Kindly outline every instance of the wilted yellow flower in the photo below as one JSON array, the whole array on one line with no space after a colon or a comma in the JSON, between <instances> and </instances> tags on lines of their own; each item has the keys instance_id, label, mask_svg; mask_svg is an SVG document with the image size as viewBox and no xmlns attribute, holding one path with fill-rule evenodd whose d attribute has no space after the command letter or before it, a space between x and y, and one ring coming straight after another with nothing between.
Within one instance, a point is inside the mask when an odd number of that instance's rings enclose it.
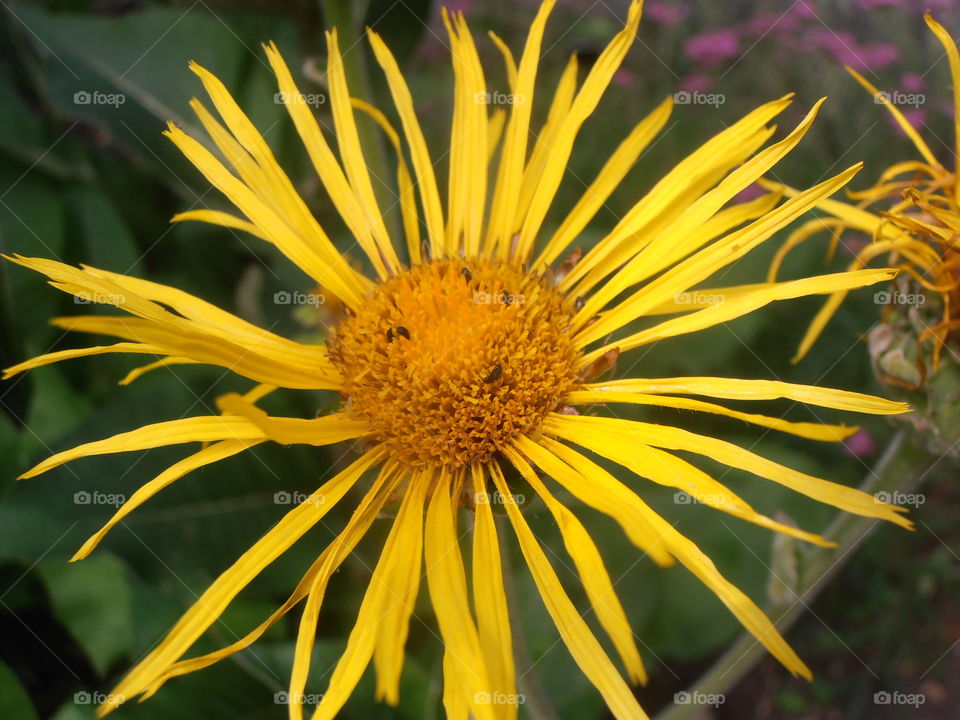
<instances>
[{"instance_id":1,"label":"wilted yellow flower","mask_svg":"<svg viewBox=\"0 0 960 720\"><path fill-rule=\"evenodd\" d=\"M730 443L671 426L581 414L598 404L634 403L717 414L818 441L840 441L855 429L752 414L688 396L735 400L787 399L822 407L873 414L901 413L905 405L852 392L768 380L709 377L632 378L592 383L619 354L661 340L715 326L779 300L856 288L892 278L891 270L868 270L702 292L697 287L850 181L859 164L785 202L775 193L747 203L729 204L797 145L815 118L819 102L785 138L764 148L789 98L764 104L705 143L654 186L596 246L557 265L668 118L669 98L638 123L552 234L543 228L581 125L592 113L636 35L641 3L632 3L627 21L578 85L576 59L569 62L532 149L528 142L541 41L552 2L542 4L517 63L502 42L514 102L506 116L477 99L489 91L472 37L461 14L445 15L456 77L446 204L442 198L411 95L392 54L374 31L367 34L401 120L399 133L378 109L350 98L335 31L329 34L327 78L337 146L331 147L306 103L286 104L320 180L373 270L366 278L340 253L305 205L260 134L214 74L193 64L221 119L196 100L191 104L226 162L172 124L166 134L239 212L198 210L175 217L243 230L275 246L348 309L325 346L300 344L272 334L184 292L138 278L19 256L12 260L47 275L56 288L114 304L128 315L58 318L57 327L119 337L119 344L46 354L9 369L6 375L69 358L112 352L137 353L160 358L134 373L177 362L218 365L257 383L248 393L219 398L220 414L158 423L54 455L25 474L28 478L80 457L197 442L206 444L142 487L75 556L82 559L131 511L186 473L264 442L321 446L349 439L366 443L362 455L284 517L215 581L158 645L122 679L100 713L247 647L293 607L304 600L290 685L291 717L300 718L319 612L328 581L387 504L400 503L349 638L313 718L334 718L372 660L380 699L397 703L408 625L424 575L444 646L444 705L450 718L514 718L518 711L511 631L492 502L501 502L544 603L568 650L617 718L645 718L628 684L646 679L640 653L600 553L578 518L548 488L548 482L614 519L638 548L663 567L680 560L793 673L809 678L809 671L754 602L722 576L707 556L624 484L583 453L589 451L660 485L677 488L732 516L817 544L830 545L824 538L765 517L712 477L672 452L685 450L745 471L847 511L910 526L893 508L865 493L790 469ZM216 652L184 659L186 653L252 579L322 519L347 492L358 485L365 492L344 529L304 575L288 600L249 635ZM503 469L515 467L555 518L597 618L627 670L625 680L570 599L517 504ZM372 115L397 150L398 186L404 229L403 243L389 236L358 138L356 110ZM280 390L334 390L344 398L341 410L315 419L272 417L256 405L262 397ZM265 49L284 97L302 97L275 45ZM471 577L467 578L459 541L461 506L473 513ZM623 332L638 319L669 313L677 316Z\"/></svg>"},{"instance_id":2,"label":"wilted yellow flower","mask_svg":"<svg viewBox=\"0 0 960 720\"><path fill-rule=\"evenodd\" d=\"M768 281L774 281L787 253L813 235L826 230L832 231L830 255L834 254L844 231L853 230L868 234L872 241L857 252L849 269L860 269L879 256L908 273L919 286L942 299L942 320L923 329L919 338L933 340L933 362L936 367L948 335L960 327L960 190L956 168L949 170L939 162L927 144L888 95L851 68L846 70L885 107L916 148L922 159L897 162L883 172L874 186L862 191L846 193L856 205L825 199L818 203L818 207L832 216L809 221L793 232L779 250L770 270ZM944 28L927 13L924 20L943 45L949 62L954 94L954 116L956 131L954 158L960 150L960 55L955 42ZM845 298L847 290L833 292L808 328L794 359L799 360L807 353ZM795 195L797 191L777 183L765 182L769 189ZM870 211L876 205L887 205Z\"/></svg>"}]
</instances>

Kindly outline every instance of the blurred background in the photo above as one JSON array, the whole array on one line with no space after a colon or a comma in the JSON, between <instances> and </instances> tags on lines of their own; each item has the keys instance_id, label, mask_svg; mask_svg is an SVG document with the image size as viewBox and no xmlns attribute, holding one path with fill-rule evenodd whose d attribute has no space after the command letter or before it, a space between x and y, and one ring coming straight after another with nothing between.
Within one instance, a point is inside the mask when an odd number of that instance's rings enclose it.
<instances>
[{"instance_id":1,"label":"blurred background","mask_svg":"<svg viewBox=\"0 0 960 720\"><path fill-rule=\"evenodd\" d=\"M452 75L438 1L333 2L62 0L33 3L0 0L0 250L99 266L176 286L289 336L321 342L332 308L285 303L283 292L311 292L304 275L258 240L202 224L168 224L175 212L226 204L160 133L169 119L200 137L186 103L203 89L186 64L193 58L219 76L258 126L325 227L343 248L351 244L311 170L276 90L259 43L275 39L324 122L324 26L341 24L341 47L353 45L363 24L380 31L406 71L434 158L440 156L450 133ZM86 459L18 484L15 477L47 454L156 421L212 411L217 394L248 389L248 383L214 368L183 366L153 372L122 389L116 385L137 361L108 355L46 367L0 384L0 718L81 720L222 570L283 515L298 492L310 492L344 450L264 447L184 477L116 528L89 560L68 565L69 557L137 487L183 456L178 449ZM548 226L554 227L633 125L666 96L680 93L670 122L579 242L590 247L664 173L702 142L764 101L797 93L780 126L793 125L821 95L831 98L800 147L773 171L775 179L806 187L862 159L867 167L851 186L865 188L891 163L916 157L914 150L884 112L841 68L849 63L882 89L912 97L902 108L947 167L955 167L951 89L944 51L921 20L927 6L953 34L960 33L960 9L946 0L857 0L721 3L648 0L638 40L581 136ZM640 642L652 683L638 691L648 712L707 718L955 718L960 681L960 539L955 459L918 453L897 472L912 473L914 533L882 526L828 558L832 578L800 601L800 617L787 636L817 676L812 683L796 680L769 658L741 665L716 706L685 702L679 694L712 666L740 635L740 627L716 598L683 569L657 570L605 518L579 512L601 549ZM628 355L618 370L642 376L708 375L768 378L887 394L874 378L863 337L880 315L869 289L850 298L805 362L791 366L790 358L820 300L782 302L735 322ZM274 698L286 689L299 613L294 611L251 649L198 674L174 680L145 705L125 704L119 718L285 718L286 708ZM798 548L664 490L624 477L679 529L697 541L727 575L777 618L798 604L788 590L804 570ZM887 420L868 418L846 445L828 445L757 431L734 421L636 409L622 416L651 417L716 435L813 474L858 486L889 448L896 430ZM514 546L512 584L530 672L525 684L554 708L520 707L524 718L606 718L608 711L558 641ZM41 352L90 344L48 326L52 316L91 312L28 271L4 262L0 267L0 359L4 368ZM626 0L560 0L548 26L533 114L538 121L571 52L587 67L626 18ZM351 511L350 498L243 592L198 646L200 652L225 645L255 626L283 600ZM369 672L342 714L344 718L440 718L440 656L423 592L408 646L400 707L376 705ZM320 693L349 631L385 529L379 526L337 574L324 602L311 687ZM536 2L449 2L468 16L493 91L507 92L501 57L485 33L493 29L519 54ZM773 484L703 463L763 512L780 513L807 529L821 531L836 513ZM352 89L392 111L383 79L362 40L351 48L361 83ZM775 238L714 280L715 285L762 281L779 240ZM320 392L271 395L267 407L274 413L309 417L336 401ZM783 275L797 277L825 270L827 238L822 236L792 254ZM559 550L561 540L542 505L531 502L525 509L542 541ZM792 407L790 419L857 422L838 413ZM582 608L585 599L557 553L555 565ZM849 262L842 249L830 268Z\"/></svg>"}]
</instances>

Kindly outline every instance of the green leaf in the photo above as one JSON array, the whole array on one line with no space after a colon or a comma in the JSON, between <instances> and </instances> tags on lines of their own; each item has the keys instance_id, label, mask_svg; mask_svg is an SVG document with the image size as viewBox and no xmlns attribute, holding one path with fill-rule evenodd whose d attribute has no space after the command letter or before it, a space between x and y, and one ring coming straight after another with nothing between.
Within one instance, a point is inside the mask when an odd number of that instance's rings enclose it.
<instances>
[{"instance_id":1,"label":"green leaf","mask_svg":"<svg viewBox=\"0 0 960 720\"><path fill-rule=\"evenodd\" d=\"M67 191L67 201L75 228L82 234L84 243L83 262L98 267L122 273L135 274L141 258L141 253L137 248L135 238L111 199L99 189L88 186L76 186Z\"/></svg>"},{"instance_id":2,"label":"green leaf","mask_svg":"<svg viewBox=\"0 0 960 720\"><path fill-rule=\"evenodd\" d=\"M66 564L59 561L43 562L37 568L50 593L54 613L84 649L99 672L105 675L116 661L126 655L133 637L131 593L123 563L113 555L101 553L81 562Z\"/></svg>"},{"instance_id":3,"label":"green leaf","mask_svg":"<svg viewBox=\"0 0 960 720\"><path fill-rule=\"evenodd\" d=\"M30 700L15 674L7 665L0 661L0 718L7 720L36 720L38 716Z\"/></svg>"}]
</instances>

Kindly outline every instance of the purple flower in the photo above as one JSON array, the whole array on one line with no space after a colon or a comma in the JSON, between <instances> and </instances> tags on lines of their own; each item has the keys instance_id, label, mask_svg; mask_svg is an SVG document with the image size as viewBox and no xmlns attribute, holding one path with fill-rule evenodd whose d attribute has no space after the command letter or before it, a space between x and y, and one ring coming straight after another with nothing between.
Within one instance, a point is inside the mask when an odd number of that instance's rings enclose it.
<instances>
[{"instance_id":1,"label":"purple flower","mask_svg":"<svg viewBox=\"0 0 960 720\"><path fill-rule=\"evenodd\" d=\"M687 56L695 62L705 67L714 67L739 54L741 46L739 39L731 30L718 30L701 34L690 39L684 44L684 50Z\"/></svg>"},{"instance_id":2,"label":"purple flower","mask_svg":"<svg viewBox=\"0 0 960 720\"><path fill-rule=\"evenodd\" d=\"M909 93L916 93L922 91L925 86L925 80L920 74L913 72L907 72L902 75L900 82L903 91Z\"/></svg>"},{"instance_id":3,"label":"purple flower","mask_svg":"<svg viewBox=\"0 0 960 720\"><path fill-rule=\"evenodd\" d=\"M868 11L883 7L899 7L908 9L909 4L909 0L859 0L859 5L861 9Z\"/></svg>"},{"instance_id":4,"label":"purple flower","mask_svg":"<svg viewBox=\"0 0 960 720\"><path fill-rule=\"evenodd\" d=\"M876 452L876 444L869 432L861 429L844 442L846 450L852 455L856 457L862 457L871 455Z\"/></svg>"},{"instance_id":5,"label":"purple flower","mask_svg":"<svg viewBox=\"0 0 960 720\"><path fill-rule=\"evenodd\" d=\"M666 2L654 0L645 4L644 9L644 14L645 18L659 24L669 27L677 25L683 21L689 14L690 11L689 6L681 2Z\"/></svg>"},{"instance_id":6,"label":"purple flower","mask_svg":"<svg viewBox=\"0 0 960 720\"><path fill-rule=\"evenodd\" d=\"M861 47L858 52L864 66L874 70L880 70L898 61L901 56L900 49L896 45L889 43L876 43L870 45Z\"/></svg>"},{"instance_id":7,"label":"purple flower","mask_svg":"<svg viewBox=\"0 0 960 720\"><path fill-rule=\"evenodd\" d=\"M612 78L612 82L619 87L631 87L636 85L639 77L632 71L624 67L620 67L614 74Z\"/></svg>"},{"instance_id":8,"label":"purple flower","mask_svg":"<svg viewBox=\"0 0 960 720\"><path fill-rule=\"evenodd\" d=\"M707 75L701 74L692 74L681 79L679 83L679 89L684 92L691 93L706 92L712 88L713 84L713 79Z\"/></svg>"}]
</instances>

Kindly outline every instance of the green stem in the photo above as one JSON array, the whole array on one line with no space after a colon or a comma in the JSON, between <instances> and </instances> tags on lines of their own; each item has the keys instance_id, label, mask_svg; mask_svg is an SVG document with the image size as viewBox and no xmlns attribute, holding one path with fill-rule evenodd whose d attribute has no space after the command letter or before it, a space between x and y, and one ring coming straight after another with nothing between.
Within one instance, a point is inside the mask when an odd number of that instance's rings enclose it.
<instances>
[{"instance_id":1,"label":"green stem","mask_svg":"<svg viewBox=\"0 0 960 720\"><path fill-rule=\"evenodd\" d=\"M816 547L800 555L800 566L794 600L769 607L768 613L781 633L785 633L801 616L828 582L853 556L855 550L880 521L841 511L824 533L824 537L838 545L831 548ZM859 488L869 494L885 491L909 492L919 484L934 461L929 454L915 447L901 430L893 439L874 469ZM703 675L686 689L691 694L725 694L766 654L766 649L750 633L744 633ZM657 714L654 720L685 720L703 709L695 704L673 704Z\"/></svg>"},{"instance_id":2,"label":"green stem","mask_svg":"<svg viewBox=\"0 0 960 720\"><path fill-rule=\"evenodd\" d=\"M336 28L347 83L351 96L374 104L370 86L364 44L359 25L365 14L366 3L349 0L320 0L324 23L327 28ZM379 129L369 118L362 114L356 114L357 128L365 162L370 173L374 191L389 233L395 244L400 241L398 207L391 177L391 166L387 159L386 142Z\"/></svg>"}]
</instances>

